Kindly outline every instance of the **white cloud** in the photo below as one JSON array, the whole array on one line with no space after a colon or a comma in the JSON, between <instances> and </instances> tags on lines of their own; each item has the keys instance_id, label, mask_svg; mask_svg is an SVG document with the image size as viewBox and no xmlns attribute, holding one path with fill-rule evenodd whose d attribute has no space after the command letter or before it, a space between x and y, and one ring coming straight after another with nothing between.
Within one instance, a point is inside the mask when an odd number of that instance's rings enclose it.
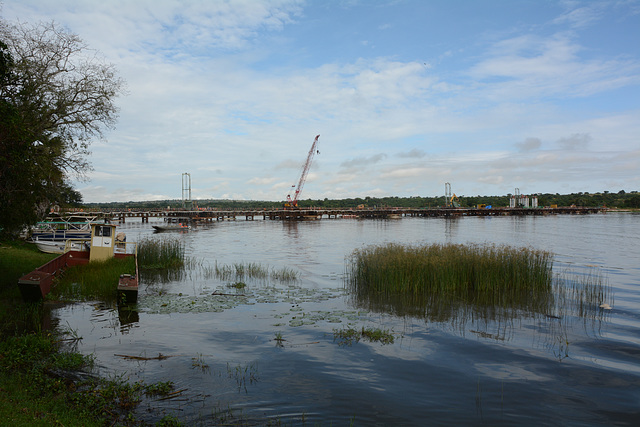
<instances>
[{"instance_id":1,"label":"white cloud","mask_svg":"<svg viewBox=\"0 0 640 427\"><path fill-rule=\"evenodd\" d=\"M595 23L624 16L630 9L622 4L563 4L563 12L545 22L531 21L525 30L505 28L502 33L476 26L457 25L460 38L429 39L421 26L413 27L407 17L393 14L397 7L377 8L360 27L372 31L358 34L339 20L316 13L315 3L299 1L85 1L7 0L2 10L4 18L31 21L56 19L105 54L127 80L130 94L119 100L121 115L117 130L108 135L109 143L93 143L91 185L78 185L87 201L181 197L180 173L190 172L199 198L284 199L287 190L296 182L314 136L320 133L319 150L301 197L360 197L367 195L441 194L444 182L451 182L460 194L503 194L518 186L537 192L576 188L586 192L602 189L609 182L637 185L637 154L640 114L636 104L640 91L640 59L636 48L614 55L591 46L597 34L584 35ZM452 22L459 16L445 3L433 6ZM368 6L357 2L339 6L357 11ZM339 45L327 44L333 34L345 35ZM640 30L619 37L637 38ZM405 29L390 22L407 22ZM393 45L392 55L381 49Z\"/></svg>"}]
</instances>

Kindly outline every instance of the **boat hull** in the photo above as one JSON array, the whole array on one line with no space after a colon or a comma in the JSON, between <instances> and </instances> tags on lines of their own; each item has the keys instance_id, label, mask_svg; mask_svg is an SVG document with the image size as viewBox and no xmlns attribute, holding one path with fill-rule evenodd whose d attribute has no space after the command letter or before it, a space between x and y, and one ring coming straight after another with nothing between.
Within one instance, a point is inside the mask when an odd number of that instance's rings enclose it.
<instances>
[{"instance_id":1,"label":"boat hull","mask_svg":"<svg viewBox=\"0 0 640 427\"><path fill-rule=\"evenodd\" d=\"M27 274L21 277L18 281L18 286L22 296L25 301L35 301L43 299L51 290L54 278L60 274L66 267L89 263L89 253L81 251L69 251L57 257Z\"/></svg>"},{"instance_id":2,"label":"boat hull","mask_svg":"<svg viewBox=\"0 0 640 427\"><path fill-rule=\"evenodd\" d=\"M191 229L191 226L173 225L153 225L154 230L159 231L187 231Z\"/></svg>"},{"instance_id":3,"label":"boat hull","mask_svg":"<svg viewBox=\"0 0 640 427\"><path fill-rule=\"evenodd\" d=\"M76 239L69 239L71 240L53 241L43 240L39 240L33 241L41 252L55 254L63 254L67 250L75 250L79 251L83 250L83 246L87 241L86 245L91 240L87 239L81 239L77 241L72 241Z\"/></svg>"}]
</instances>

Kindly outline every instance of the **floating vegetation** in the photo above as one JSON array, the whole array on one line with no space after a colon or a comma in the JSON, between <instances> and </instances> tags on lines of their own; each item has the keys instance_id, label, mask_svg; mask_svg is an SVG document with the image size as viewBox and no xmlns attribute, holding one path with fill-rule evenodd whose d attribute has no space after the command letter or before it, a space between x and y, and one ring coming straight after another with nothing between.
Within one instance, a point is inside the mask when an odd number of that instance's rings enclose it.
<instances>
[{"instance_id":1,"label":"floating vegetation","mask_svg":"<svg viewBox=\"0 0 640 427\"><path fill-rule=\"evenodd\" d=\"M350 346L358 342L362 339L371 342L379 342L384 345L395 343L394 335L387 330L376 328L366 328L363 326L361 330L359 330L350 327L342 329L334 329L334 341L338 341L339 346Z\"/></svg>"},{"instance_id":2,"label":"floating vegetation","mask_svg":"<svg viewBox=\"0 0 640 427\"><path fill-rule=\"evenodd\" d=\"M290 285L283 288L272 286L260 288L247 286L241 289L234 289L230 292L226 289L217 289L210 293L203 293L199 295L188 295L169 293L148 294L138 300L138 310L150 313L164 314L173 313L188 313L221 312L234 308L240 305L288 303L294 305L306 302L319 302L343 296L344 289L307 289ZM329 313L319 314L310 316L313 320L322 317L330 317ZM295 324L291 326L299 326Z\"/></svg>"},{"instance_id":3,"label":"floating vegetation","mask_svg":"<svg viewBox=\"0 0 640 427\"><path fill-rule=\"evenodd\" d=\"M116 301L117 295L117 286L120 275L124 273L130 273L135 271L135 261L133 257L128 257L124 258L111 258L104 261L96 261L67 268L50 294L54 298L84 301L91 300L100 300L108 303Z\"/></svg>"},{"instance_id":4,"label":"floating vegetation","mask_svg":"<svg viewBox=\"0 0 640 427\"><path fill-rule=\"evenodd\" d=\"M229 288L234 288L239 290L243 289L247 286L246 283L238 281L232 284L228 285Z\"/></svg>"}]
</instances>

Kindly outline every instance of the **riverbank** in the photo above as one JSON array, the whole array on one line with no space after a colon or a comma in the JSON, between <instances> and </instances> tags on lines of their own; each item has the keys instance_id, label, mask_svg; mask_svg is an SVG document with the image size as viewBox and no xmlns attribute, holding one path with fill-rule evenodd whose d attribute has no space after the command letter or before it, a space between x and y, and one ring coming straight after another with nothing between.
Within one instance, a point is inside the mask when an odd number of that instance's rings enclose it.
<instances>
[{"instance_id":1,"label":"riverbank","mask_svg":"<svg viewBox=\"0 0 640 427\"><path fill-rule=\"evenodd\" d=\"M86 426L119 425L144 425L131 413L143 397L168 394L172 389L172 383L148 385L138 382L132 383L122 380L105 380L91 374L93 355L84 356L72 350L73 344L81 339L71 331L61 332L54 327L43 325L43 303L23 303L16 284L19 277L55 257L54 255L40 253L33 245L20 241L0 242L0 271L5 272L0 278L0 416L8 425L17 426L81 425ZM167 426L180 425L173 417L165 417L157 425Z\"/></svg>"}]
</instances>

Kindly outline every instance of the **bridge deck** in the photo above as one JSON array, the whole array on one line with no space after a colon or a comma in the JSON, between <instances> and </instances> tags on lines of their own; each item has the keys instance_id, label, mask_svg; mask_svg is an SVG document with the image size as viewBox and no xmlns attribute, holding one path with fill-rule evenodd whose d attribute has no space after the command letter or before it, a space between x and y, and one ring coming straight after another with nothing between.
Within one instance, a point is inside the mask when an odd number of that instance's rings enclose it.
<instances>
[{"instance_id":1,"label":"bridge deck","mask_svg":"<svg viewBox=\"0 0 640 427\"><path fill-rule=\"evenodd\" d=\"M248 220L260 219L265 220L308 220L350 218L369 219L384 219L408 217L452 217L475 216L511 216L568 214L575 215L602 213L606 212L608 208L596 207L560 207L558 208L493 208L489 209L467 208L378 208L366 209L342 208L259 209L237 210L128 210L124 211L118 210L92 211L98 218L113 221L125 222L127 218L141 218L143 222L148 222L149 217L162 217L175 222L183 221L202 222L243 219Z\"/></svg>"}]
</instances>

